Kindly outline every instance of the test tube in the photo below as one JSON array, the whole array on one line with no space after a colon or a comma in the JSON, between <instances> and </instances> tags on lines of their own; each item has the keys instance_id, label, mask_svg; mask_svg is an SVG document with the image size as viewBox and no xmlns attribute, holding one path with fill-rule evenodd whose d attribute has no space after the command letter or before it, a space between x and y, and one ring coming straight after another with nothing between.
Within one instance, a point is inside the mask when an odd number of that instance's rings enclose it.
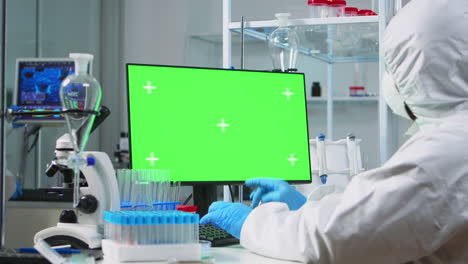
<instances>
[{"instance_id":1,"label":"test tube","mask_svg":"<svg viewBox=\"0 0 468 264\"><path fill-rule=\"evenodd\" d=\"M120 200L121 204L121 208L126 208L128 205L130 201L129 196L131 185L131 179L129 179L128 174L128 170L124 169L121 169L116 171L118 183Z\"/></svg>"},{"instance_id":2,"label":"test tube","mask_svg":"<svg viewBox=\"0 0 468 264\"><path fill-rule=\"evenodd\" d=\"M147 181L143 170L132 170L133 177L132 200L132 204L133 210L149 210L152 208L152 204L151 200L147 200L149 199L148 191L149 193L150 187L149 182Z\"/></svg>"},{"instance_id":3,"label":"test tube","mask_svg":"<svg viewBox=\"0 0 468 264\"><path fill-rule=\"evenodd\" d=\"M162 202L166 202L168 199L168 194L170 186L170 183L168 179L167 171L166 170L162 170L160 171L161 175L161 200Z\"/></svg>"},{"instance_id":4,"label":"test tube","mask_svg":"<svg viewBox=\"0 0 468 264\"><path fill-rule=\"evenodd\" d=\"M178 181L177 184L177 188L176 201L180 201L181 184L181 181Z\"/></svg>"}]
</instances>

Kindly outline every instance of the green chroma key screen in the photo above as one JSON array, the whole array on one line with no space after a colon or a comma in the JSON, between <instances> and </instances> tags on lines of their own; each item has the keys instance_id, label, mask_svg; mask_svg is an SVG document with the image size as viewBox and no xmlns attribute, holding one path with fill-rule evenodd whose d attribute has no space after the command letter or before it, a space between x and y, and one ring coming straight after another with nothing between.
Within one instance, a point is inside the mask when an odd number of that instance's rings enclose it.
<instances>
[{"instance_id":1,"label":"green chroma key screen","mask_svg":"<svg viewBox=\"0 0 468 264\"><path fill-rule=\"evenodd\" d=\"M199 68L127 64L131 164L133 169L170 169L172 178L184 182L242 182L249 178L260 177L278 178L294 182L310 182L311 178L304 74L298 74Z\"/></svg>"}]
</instances>

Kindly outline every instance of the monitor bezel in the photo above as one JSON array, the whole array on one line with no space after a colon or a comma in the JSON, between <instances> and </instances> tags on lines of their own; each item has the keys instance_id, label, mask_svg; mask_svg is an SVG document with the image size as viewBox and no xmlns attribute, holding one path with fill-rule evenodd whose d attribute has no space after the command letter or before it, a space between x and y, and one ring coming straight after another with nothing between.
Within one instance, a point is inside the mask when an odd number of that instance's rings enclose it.
<instances>
[{"instance_id":1,"label":"monitor bezel","mask_svg":"<svg viewBox=\"0 0 468 264\"><path fill-rule=\"evenodd\" d=\"M68 58L16 58L15 80L15 84L13 94L13 98L12 105L18 105L18 101L19 83L20 82L19 78L20 64L24 62L53 62L51 63L58 62L70 62L74 64L74 59ZM61 119L52 119L46 120L42 119L26 118L14 121L15 124L42 124L46 125L48 124L59 125L63 125L67 122L63 116Z\"/></svg>"},{"instance_id":2,"label":"monitor bezel","mask_svg":"<svg viewBox=\"0 0 468 264\"><path fill-rule=\"evenodd\" d=\"M310 138L309 127L307 105L307 98L305 77L305 73L293 72L276 72L257 70L225 69L227 68L200 67L191 66L169 65L154 64L136 63L126 63L125 72L126 70L126 75L127 89L126 89L128 128L130 161L129 165L131 170L133 168L132 163L132 155L131 130L130 107L129 90L130 88L128 74L129 76L129 66L151 66L164 67L179 68L202 69L212 70L235 71L258 72L264 73L279 74L295 74L303 76L304 86L304 108L306 116L307 136L307 143ZM189 186L198 185L207 185L212 184L223 185L238 184L242 184L246 181L242 180L243 181L181 181L181 184ZM308 146L309 166L310 176L308 180L284 180L289 183L296 184L307 184L312 182L312 166L310 158L310 144L308 142L307 146Z\"/></svg>"}]
</instances>

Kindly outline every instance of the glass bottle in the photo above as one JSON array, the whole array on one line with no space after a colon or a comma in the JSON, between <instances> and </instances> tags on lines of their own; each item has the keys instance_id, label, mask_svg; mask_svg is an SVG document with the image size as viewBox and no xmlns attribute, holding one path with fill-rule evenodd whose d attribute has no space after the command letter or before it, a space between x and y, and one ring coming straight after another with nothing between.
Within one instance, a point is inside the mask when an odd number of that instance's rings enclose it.
<instances>
[{"instance_id":1,"label":"glass bottle","mask_svg":"<svg viewBox=\"0 0 468 264\"><path fill-rule=\"evenodd\" d=\"M60 98L71 139L73 143L74 153L68 158L68 166L74 170L74 207L77 207L79 202L79 192L80 168L87 164L86 156L85 158L82 153L88 141L92 126L99 109L102 95L101 92L101 87L98 81L88 72L88 68L93 59L93 55L89 54L71 53L69 57L75 59L75 73L64 79L60 88Z\"/></svg>"},{"instance_id":2,"label":"glass bottle","mask_svg":"<svg viewBox=\"0 0 468 264\"><path fill-rule=\"evenodd\" d=\"M278 19L279 27L276 29L269 35L268 40L269 49L273 63L274 71L280 71L284 72L289 71L296 71L296 63L298 51L298 37L296 31L288 26L288 17L291 15L288 13L279 13L275 15Z\"/></svg>"},{"instance_id":3,"label":"glass bottle","mask_svg":"<svg viewBox=\"0 0 468 264\"><path fill-rule=\"evenodd\" d=\"M311 90L311 95L314 97L320 97L321 95L321 87L319 82L313 82L313 84Z\"/></svg>"}]
</instances>

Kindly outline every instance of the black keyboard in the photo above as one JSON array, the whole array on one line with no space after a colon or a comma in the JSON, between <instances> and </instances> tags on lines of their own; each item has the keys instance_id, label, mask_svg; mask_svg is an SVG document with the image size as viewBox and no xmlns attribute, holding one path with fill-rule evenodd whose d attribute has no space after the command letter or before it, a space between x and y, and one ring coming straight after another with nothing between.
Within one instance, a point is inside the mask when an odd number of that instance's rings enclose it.
<instances>
[{"instance_id":1,"label":"black keyboard","mask_svg":"<svg viewBox=\"0 0 468 264\"><path fill-rule=\"evenodd\" d=\"M5 264L50 264L50 262L41 255L36 253L19 253L18 250L14 249L1 249L0 252L0 263Z\"/></svg>"},{"instance_id":2,"label":"black keyboard","mask_svg":"<svg viewBox=\"0 0 468 264\"><path fill-rule=\"evenodd\" d=\"M199 230L199 239L202 240L206 240L211 242L211 246L214 247L219 247L231 245L235 244L239 244L239 240L224 230L211 224L208 224L204 225L200 225Z\"/></svg>"},{"instance_id":3,"label":"black keyboard","mask_svg":"<svg viewBox=\"0 0 468 264\"><path fill-rule=\"evenodd\" d=\"M48 260L39 253L25 253L21 250L12 248L4 248L0 250L0 263L3 264L51 264ZM103 254L101 250L81 250L81 253L88 254L86 255L92 256L97 260L103 259ZM59 254L65 257L70 257L72 254Z\"/></svg>"}]
</instances>

